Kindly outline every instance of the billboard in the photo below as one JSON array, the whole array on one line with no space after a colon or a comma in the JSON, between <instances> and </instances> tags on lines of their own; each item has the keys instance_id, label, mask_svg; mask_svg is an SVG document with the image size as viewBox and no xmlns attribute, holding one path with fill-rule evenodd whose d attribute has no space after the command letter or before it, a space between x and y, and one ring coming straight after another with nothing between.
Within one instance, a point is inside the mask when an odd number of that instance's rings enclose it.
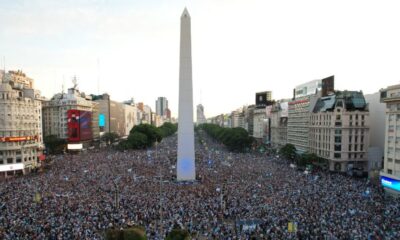
<instances>
[{"instance_id":1,"label":"billboard","mask_svg":"<svg viewBox=\"0 0 400 240\"><path fill-rule=\"evenodd\" d=\"M259 108L263 108L267 106L272 104L271 97L271 92L269 91L265 91L267 92L262 92L256 93L256 107Z\"/></svg>"},{"instance_id":2,"label":"billboard","mask_svg":"<svg viewBox=\"0 0 400 240\"><path fill-rule=\"evenodd\" d=\"M98 123L100 130L100 132L104 132L105 127L105 123L106 119L104 114L102 113L100 113L99 116L99 123Z\"/></svg>"},{"instance_id":3,"label":"billboard","mask_svg":"<svg viewBox=\"0 0 400 240\"><path fill-rule=\"evenodd\" d=\"M68 132L68 141L71 142L76 142L88 140L92 139L92 113L87 111L82 111L72 109L67 111L68 123L67 122Z\"/></svg>"},{"instance_id":4,"label":"billboard","mask_svg":"<svg viewBox=\"0 0 400 240\"><path fill-rule=\"evenodd\" d=\"M67 121L68 133L68 141L71 142L76 142L80 141L79 124L79 119L80 111L78 110L68 110L67 113L68 123Z\"/></svg>"},{"instance_id":5,"label":"billboard","mask_svg":"<svg viewBox=\"0 0 400 240\"><path fill-rule=\"evenodd\" d=\"M400 192L400 180L398 180L383 176L381 176L381 183L383 187L389 188L393 190L398 191Z\"/></svg>"},{"instance_id":6,"label":"billboard","mask_svg":"<svg viewBox=\"0 0 400 240\"><path fill-rule=\"evenodd\" d=\"M0 172L4 172L18 170L22 170L24 168L24 164L22 163L18 163L14 164L10 164L0 165Z\"/></svg>"},{"instance_id":7,"label":"billboard","mask_svg":"<svg viewBox=\"0 0 400 240\"><path fill-rule=\"evenodd\" d=\"M92 138L92 113L88 111L80 111L79 124L80 140L82 141L91 140Z\"/></svg>"},{"instance_id":8,"label":"billboard","mask_svg":"<svg viewBox=\"0 0 400 240\"><path fill-rule=\"evenodd\" d=\"M328 96L329 93L333 93L334 91L334 76L332 76L322 79L322 97Z\"/></svg>"}]
</instances>

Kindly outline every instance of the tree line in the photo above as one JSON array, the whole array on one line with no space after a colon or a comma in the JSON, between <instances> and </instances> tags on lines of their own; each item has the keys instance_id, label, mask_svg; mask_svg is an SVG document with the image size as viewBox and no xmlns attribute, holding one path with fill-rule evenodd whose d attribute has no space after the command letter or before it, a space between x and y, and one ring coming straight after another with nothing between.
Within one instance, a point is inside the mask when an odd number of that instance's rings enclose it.
<instances>
[{"instance_id":1,"label":"tree line","mask_svg":"<svg viewBox=\"0 0 400 240\"><path fill-rule=\"evenodd\" d=\"M127 140L122 141L118 144L117 148L120 150L133 149L144 149L153 146L155 142L161 142L162 138L164 138L173 135L177 130L177 124L168 123L164 123L163 125L158 128L152 125L148 124L142 124L134 126L131 130L127 139Z\"/></svg>"},{"instance_id":2,"label":"tree line","mask_svg":"<svg viewBox=\"0 0 400 240\"><path fill-rule=\"evenodd\" d=\"M215 124L205 123L207 124L202 124L197 127L203 130L210 136L220 142L221 142L231 151L243 152L249 149L254 140L248 133L245 129L239 127L235 128L225 128Z\"/></svg>"}]
</instances>

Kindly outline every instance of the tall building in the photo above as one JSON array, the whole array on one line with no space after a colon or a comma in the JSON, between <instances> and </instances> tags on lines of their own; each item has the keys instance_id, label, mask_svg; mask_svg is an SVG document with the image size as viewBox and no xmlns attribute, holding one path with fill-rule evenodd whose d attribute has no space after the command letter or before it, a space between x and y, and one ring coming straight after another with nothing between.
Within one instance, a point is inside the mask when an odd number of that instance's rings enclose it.
<instances>
[{"instance_id":1,"label":"tall building","mask_svg":"<svg viewBox=\"0 0 400 240\"><path fill-rule=\"evenodd\" d=\"M296 148L299 153L303 153L309 151L309 126L310 114L319 96L321 96L322 84L322 80L315 80L297 86L294 90L293 100L288 103L287 143L293 144Z\"/></svg>"},{"instance_id":2,"label":"tall building","mask_svg":"<svg viewBox=\"0 0 400 240\"><path fill-rule=\"evenodd\" d=\"M271 132L271 145L274 147L278 148L282 147L287 144L288 118L288 101L282 100L284 101L279 101L272 105L270 122L271 124L270 128Z\"/></svg>"},{"instance_id":3,"label":"tall building","mask_svg":"<svg viewBox=\"0 0 400 240\"><path fill-rule=\"evenodd\" d=\"M193 114L193 97L192 74L191 40L191 19L186 7L182 13L181 20L180 45L179 85L179 114L178 137L177 181L185 180L195 180L195 162L194 139Z\"/></svg>"},{"instance_id":4,"label":"tall building","mask_svg":"<svg viewBox=\"0 0 400 240\"><path fill-rule=\"evenodd\" d=\"M163 117L166 117L167 113L168 105L168 101L166 97L158 97L158 99L156 101L156 114Z\"/></svg>"},{"instance_id":5,"label":"tall building","mask_svg":"<svg viewBox=\"0 0 400 240\"><path fill-rule=\"evenodd\" d=\"M2 78L0 84L0 178L20 173L24 174L28 172L32 169L40 166L40 159L45 159L42 153L44 148L42 132L42 98L38 90L33 89L33 80L29 78L21 71L9 71L8 73L4 72L0 74Z\"/></svg>"},{"instance_id":6,"label":"tall building","mask_svg":"<svg viewBox=\"0 0 400 240\"><path fill-rule=\"evenodd\" d=\"M400 84L396 85L390 86L385 89L380 89L380 97L382 102L386 104L385 125L385 136L384 159L384 167L380 174L381 178L381 183L384 188L388 193L395 194L396 196L400 196Z\"/></svg>"},{"instance_id":7,"label":"tall building","mask_svg":"<svg viewBox=\"0 0 400 240\"><path fill-rule=\"evenodd\" d=\"M329 170L332 171L344 172L348 171L356 173L368 172L368 156L367 156L369 145L369 113L365 99L362 92L350 91L336 91L335 94L319 98L310 116L309 133L309 152L317 154L320 157L327 159L329 163Z\"/></svg>"},{"instance_id":8,"label":"tall building","mask_svg":"<svg viewBox=\"0 0 400 240\"><path fill-rule=\"evenodd\" d=\"M240 128L245 128L245 119L243 111L243 109L239 109L232 112L230 117L231 119L231 123L230 127L233 128L242 127Z\"/></svg>"},{"instance_id":9,"label":"tall building","mask_svg":"<svg viewBox=\"0 0 400 240\"><path fill-rule=\"evenodd\" d=\"M200 105L197 105L197 125L203 124L206 123L206 119L204 113L204 108L202 104L198 104Z\"/></svg>"}]
</instances>

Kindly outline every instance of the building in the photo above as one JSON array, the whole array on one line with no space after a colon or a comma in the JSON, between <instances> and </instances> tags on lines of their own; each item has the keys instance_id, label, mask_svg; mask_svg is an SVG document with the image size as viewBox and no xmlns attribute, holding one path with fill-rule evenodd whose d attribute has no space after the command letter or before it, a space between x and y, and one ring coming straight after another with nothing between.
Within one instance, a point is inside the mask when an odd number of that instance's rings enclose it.
<instances>
[{"instance_id":1,"label":"building","mask_svg":"<svg viewBox=\"0 0 400 240\"><path fill-rule=\"evenodd\" d=\"M73 88L68 89L68 93L60 93L56 94L49 100L43 102L43 132L44 136L54 135L62 139L69 139L68 130L68 110L75 110L91 112L91 124L92 138L97 140L100 136L100 133L98 124L99 120L98 111L98 104L92 101L92 97L80 92L76 87L76 81Z\"/></svg>"},{"instance_id":2,"label":"building","mask_svg":"<svg viewBox=\"0 0 400 240\"><path fill-rule=\"evenodd\" d=\"M284 100L280 101L279 101L272 105L271 110L270 124L271 145L276 148L278 148L282 147L287 144L288 118L288 101Z\"/></svg>"},{"instance_id":3,"label":"building","mask_svg":"<svg viewBox=\"0 0 400 240\"><path fill-rule=\"evenodd\" d=\"M316 103L310 116L309 131L309 152L317 154L318 156L328 160L330 171L357 173L367 172L368 168L368 156L367 156L369 145L369 113L365 99L362 92L352 91L336 91L335 93L324 97L320 97Z\"/></svg>"},{"instance_id":4,"label":"building","mask_svg":"<svg viewBox=\"0 0 400 240\"><path fill-rule=\"evenodd\" d=\"M206 123L206 119L204 113L204 108L202 104L198 104L200 105L197 105L197 122L196 120L197 125L203 124Z\"/></svg>"},{"instance_id":5,"label":"building","mask_svg":"<svg viewBox=\"0 0 400 240\"><path fill-rule=\"evenodd\" d=\"M156 114L162 117L167 117L168 101L166 97L158 97L158 99L156 101Z\"/></svg>"},{"instance_id":6,"label":"building","mask_svg":"<svg viewBox=\"0 0 400 240\"><path fill-rule=\"evenodd\" d=\"M132 105L124 104L123 106L124 110L125 120L125 126L124 135L129 135L130 132L133 127L139 124L138 114L138 110L136 106Z\"/></svg>"},{"instance_id":7,"label":"building","mask_svg":"<svg viewBox=\"0 0 400 240\"><path fill-rule=\"evenodd\" d=\"M310 114L313 109L316 102L319 97L328 95L333 92L334 86L334 76L331 76L324 79L319 80L315 80L299 85L294 89L293 94L293 100L288 103L287 143L293 144L296 148L299 153L303 153L309 151L309 126Z\"/></svg>"},{"instance_id":8,"label":"building","mask_svg":"<svg viewBox=\"0 0 400 240\"><path fill-rule=\"evenodd\" d=\"M104 128L101 129L105 130L99 134L103 135L106 132L112 132L117 134L122 137L126 135L125 112L124 104L111 100L109 95L105 93L104 95L93 96L93 101L99 104L99 108L98 106L99 112L99 118L105 119Z\"/></svg>"},{"instance_id":9,"label":"building","mask_svg":"<svg viewBox=\"0 0 400 240\"><path fill-rule=\"evenodd\" d=\"M384 152L385 142L385 112L386 108L385 104L380 101L380 94L378 91L377 93L364 95L366 101L368 105L369 112L370 126L368 157L368 170L370 179L377 180L379 179L379 173L383 167Z\"/></svg>"},{"instance_id":10,"label":"building","mask_svg":"<svg viewBox=\"0 0 400 240\"><path fill-rule=\"evenodd\" d=\"M247 106L247 108L244 108L245 122L245 129L248 131L249 135L249 136L253 136L254 132L254 112L256 108L255 105L249 105L251 106Z\"/></svg>"},{"instance_id":11,"label":"building","mask_svg":"<svg viewBox=\"0 0 400 240\"><path fill-rule=\"evenodd\" d=\"M261 141L264 137L266 121L268 121L270 120L266 118L266 109L265 107L263 108L255 108L253 114L253 134L252 136L256 139Z\"/></svg>"},{"instance_id":12,"label":"building","mask_svg":"<svg viewBox=\"0 0 400 240\"><path fill-rule=\"evenodd\" d=\"M396 85L390 86L385 89L380 89L380 98L382 102L386 104L385 125L385 136L384 159L384 164L383 169L380 173L381 183L384 188L387 192L396 196L400 196L400 84Z\"/></svg>"},{"instance_id":13,"label":"building","mask_svg":"<svg viewBox=\"0 0 400 240\"><path fill-rule=\"evenodd\" d=\"M244 113L242 109L238 109L238 110L233 111L230 116L231 119L230 124L231 122L230 127L232 128L236 128L238 127L245 128L245 120Z\"/></svg>"},{"instance_id":14,"label":"building","mask_svg":"<svg viewBox=\"0 0 400 240\"><path fill-rule=\"evenodd\" d=\"M33 89L33 80L29 78L21 71L11 71L7 72L1 72L0 95L0 178L18 174L24 174L37 167L40 166L40 160L44 160L43 150L44 148L42 130L42 98L38 90Z\"/></svg>"}]
</instances>

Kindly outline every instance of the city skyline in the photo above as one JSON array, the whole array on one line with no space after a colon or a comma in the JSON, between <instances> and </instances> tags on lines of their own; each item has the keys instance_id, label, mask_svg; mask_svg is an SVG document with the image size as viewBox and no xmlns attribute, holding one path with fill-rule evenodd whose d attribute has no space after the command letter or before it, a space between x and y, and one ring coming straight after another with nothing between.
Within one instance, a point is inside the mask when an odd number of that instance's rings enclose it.
<instances>
[{"instance_id":1,"label":"city skyline","mask_svg":"<svg viewBox=\"0 0 400 240\"><path fill-rule=\"evenodd\" d=\"M294 87L305 82L334 75L337 90L361 90L365 93L373 93L384 87L398 83L400 78L397 69L400 54L399 35L395 30L400 18L397 14L394 1L382 3L377 1L338 1L328 4L315 1L287 1L276 3L261 1L203 1L199 2L183 1L154 1L143 3L131 3L127 1L77 1L59 2L42 0L36 1L0 2L0 20L3 24L0 33L2 40L0 48L1 68L5 65L7 71L21 69L35 80L35 88L48 98L61 91L63 84L67 88L72 86L71 78L77 75L80 90L89 94L108 92L114 100L121 101L134 97L138 102L152 103L157 96L164 96L168 98L173 116L177 116L178 108L179 14L186 5L194 19L192 29L194 105L201 103L206 107L206 118L222 113L227 113L245 104L253 104L256 91L272 90L274 99L290 98Z\"/></svg>"}]
</instances>

